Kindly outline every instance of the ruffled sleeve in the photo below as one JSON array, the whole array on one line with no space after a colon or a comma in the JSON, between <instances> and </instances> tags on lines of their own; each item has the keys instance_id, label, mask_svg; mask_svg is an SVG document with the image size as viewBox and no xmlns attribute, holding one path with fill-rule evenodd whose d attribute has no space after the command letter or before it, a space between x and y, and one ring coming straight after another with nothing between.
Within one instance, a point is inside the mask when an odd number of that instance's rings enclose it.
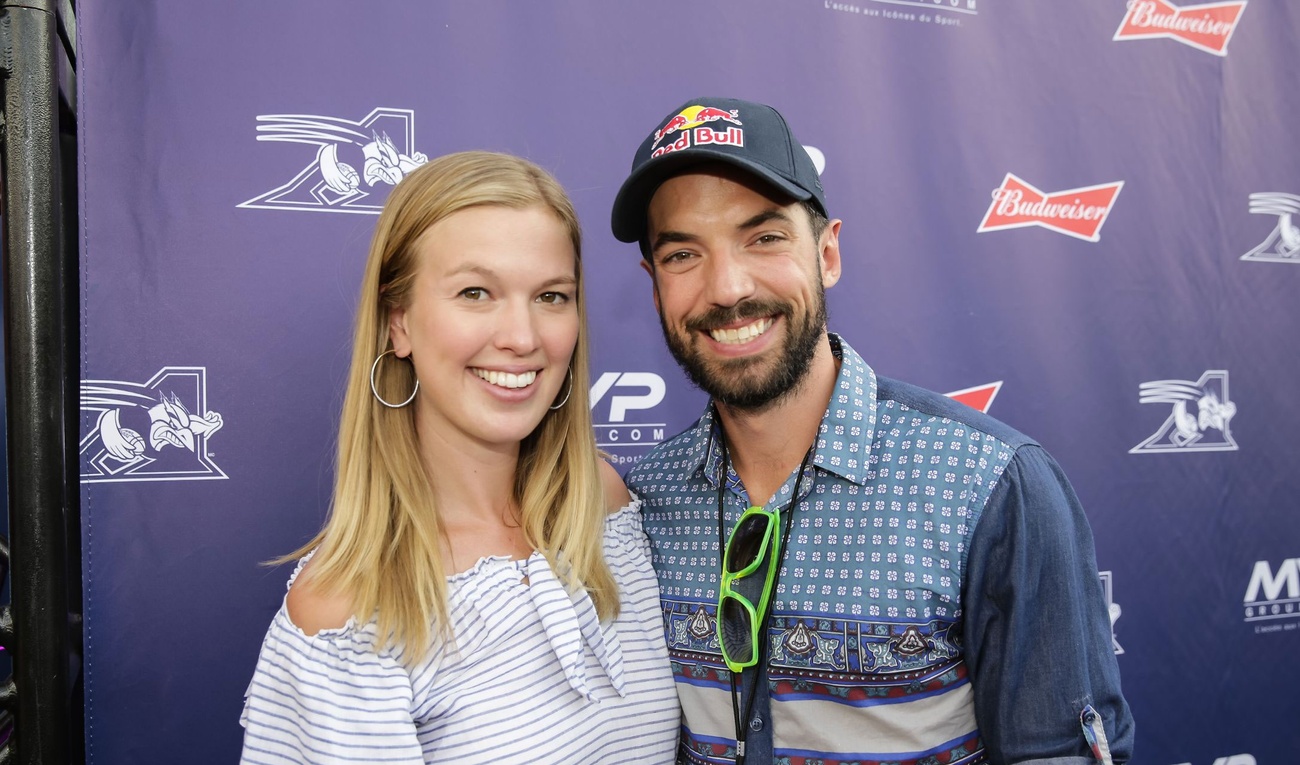
<instances>
[{"instance_id":1,"label":"ruffled sleeve","mask_svg":"<svg viewBox=\"0 0 1300 765\"><path fill-rule=\"evenodd\" d=\"M649 542L643 528L641 511L642 501L633 494L633 499L626 505L608 515L606 523L605 545L607 553L617 550L631 551L638 550L648 554Z\"/></svg>"},{"instance_id":2,"label":"ruffled sleeve","mask_svg":"<svg viewBox=\"0 0 1300 765\"><path fill-rule=\"evenodd\" d=\"M345 626L308 636L292 622L283 603L266 634L240 720L246 731L241 762L256 765L359 762L417 764L424 763L411 712L412 694L410 679L404 667L387 650L377 652L374 623L359 628L352 619ZM307 559L303 560L289 581L290 586Z\"/></svg>"}]
</instances>

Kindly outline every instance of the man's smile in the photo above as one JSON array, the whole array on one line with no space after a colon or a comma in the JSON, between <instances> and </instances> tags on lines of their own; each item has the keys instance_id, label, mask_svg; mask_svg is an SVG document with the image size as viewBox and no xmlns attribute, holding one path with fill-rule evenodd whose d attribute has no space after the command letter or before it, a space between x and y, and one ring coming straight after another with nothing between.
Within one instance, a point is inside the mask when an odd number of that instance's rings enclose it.
<instances>
[{"instance_id":1,"label":"man's smile","mask_svg":"<svg viewBox=\"0 0 1300 765\"><path fill-rule=\"evenodd\" d=\"M767 331L774 323L774 319L770 317L764 317L737 328L721 328L708 330L710 335L717 343L732 344L742 343L758 337Z\"/></svg>"}]
</instances>

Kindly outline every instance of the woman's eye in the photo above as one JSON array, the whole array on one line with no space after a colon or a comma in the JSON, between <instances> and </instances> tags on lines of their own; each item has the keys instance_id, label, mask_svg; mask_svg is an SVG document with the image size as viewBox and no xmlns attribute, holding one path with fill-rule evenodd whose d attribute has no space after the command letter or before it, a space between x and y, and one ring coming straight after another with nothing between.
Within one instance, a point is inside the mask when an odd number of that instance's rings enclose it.
<instances>
[{"instance_id":1,"label":"woman's eye","mask_svg":"<svg viewBox=\"0 0 1300 765\"><path fill-rule=\"evenodd\" d=\"M541 294L537 299L541 302L551 304L562 304L569 301L570 297L568 294L561 292L549 291Z\"/></svg>"},{"instance_id":2,"label":"woman's eye","mask_svg":"<svg viewBox=\"0 0 1300 765\"><path fill-rule=\"evenodd\" d=\"M486 290L478 287L470 287L462 290L459 295L473 301L481 300L486 298Z\"/></svg>"}]
</instances>

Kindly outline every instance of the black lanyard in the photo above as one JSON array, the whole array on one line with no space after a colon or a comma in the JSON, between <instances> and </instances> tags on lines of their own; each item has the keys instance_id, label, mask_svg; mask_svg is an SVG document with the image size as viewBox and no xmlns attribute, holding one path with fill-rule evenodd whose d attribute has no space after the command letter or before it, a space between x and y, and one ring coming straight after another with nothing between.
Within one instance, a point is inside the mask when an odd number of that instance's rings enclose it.
<instances>
[{"instance_id":1,"label":"black lanyard","mask_svg":"<svg viewBox=\"0 0 1300 765\"><path fill-rule=\"evenodd\" d=\"M780 548L780 559L771 562L775 567L768 606L759 617L760 622L758 634L756 673L762 669L767 658L768 628L778 588L782 562L788 545L793 523L793 511L799 499L799 492L816 444L815 437L801 463L790 500L786 508ZM738 673L730 672L733 715L737 745L735 765L745 765L745 745L748 728L747 722L751 717L758 688L752 687L742 720L738 698L737 677ZM717 500L719 543L719 561L723 558L725 551L724 524L724 494L730 474L729 457L724 430L719 423L718 433L721 461L721 474L719 478ZM716 618L721 618L720 611Z\"/></svg>"}]
</instances>

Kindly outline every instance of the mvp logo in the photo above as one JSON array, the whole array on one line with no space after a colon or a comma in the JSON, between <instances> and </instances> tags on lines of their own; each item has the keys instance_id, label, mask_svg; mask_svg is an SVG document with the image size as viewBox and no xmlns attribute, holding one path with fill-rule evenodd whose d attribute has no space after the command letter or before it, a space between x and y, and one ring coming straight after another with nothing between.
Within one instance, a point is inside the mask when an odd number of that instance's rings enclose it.
<instances>
[{"instance_id":1,"label":"mvp logo","mask_svg":"<svg viewBox=\"0 0 1300 765\"><path fill-rule=\"evenodd\" d=\"M645 422L643 417L633 416L629 422L629 413L652 409L663 401L667 388L662 377L653 372L605 372L593 384L589 393L598 448L636 446L651 446L663 440L666 424L662 422ZM597 416L599 406L607 397L609 402L607 418Z\"/></svg>"},{"instance_id":2,"label":"mvp logo","mask_svg":"<svg viewBox=\"0 0 1300 765\"><path fill-rule=\"evenodd\" d=\"M1255 563L1244 600L1245 621L1250 622L1269 620L1299 618L1300 594L1300 558L1284 559L1275 572L1266 559Z\"/></svg>"}]
</instances>

